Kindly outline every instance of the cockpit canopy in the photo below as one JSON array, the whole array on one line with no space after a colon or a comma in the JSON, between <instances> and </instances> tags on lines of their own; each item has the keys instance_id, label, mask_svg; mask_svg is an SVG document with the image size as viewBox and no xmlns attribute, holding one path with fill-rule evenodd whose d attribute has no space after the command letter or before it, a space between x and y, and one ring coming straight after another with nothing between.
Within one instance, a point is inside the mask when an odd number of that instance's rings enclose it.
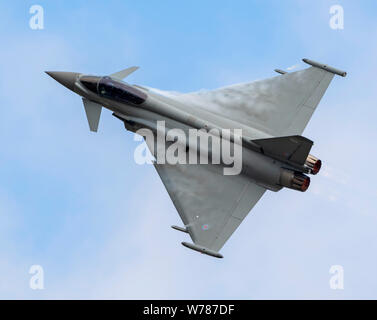
<instances>
[{"instance_id":1,"label":"cockpit canopy","mask_svg":"<svg viewBox=\"0 0 377 320\"><path fill-rule=\"evenodd\" d=\"M79 81L89 90L103 97L125 103L129 103L138 105L143 103L147 99L147 95L143 92L131 86L119 81L113 79L107 76L103 77L89 76L82 76Z\"/></svg>"}]
</instances>

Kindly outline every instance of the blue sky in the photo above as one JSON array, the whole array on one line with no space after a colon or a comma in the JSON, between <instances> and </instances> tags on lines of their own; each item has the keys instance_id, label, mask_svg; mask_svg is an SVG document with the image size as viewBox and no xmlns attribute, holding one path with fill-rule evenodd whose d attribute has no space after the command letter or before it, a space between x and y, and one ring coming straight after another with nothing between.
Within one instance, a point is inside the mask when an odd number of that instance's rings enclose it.
<instances>
[{"instance_id":1,"label":"blue sky","mask_svg":"<svg viewBox=\"0 0 377 320\"><path fill-rule=\"evenodd\" d=\"M375 88L375 74L377 67L377 1L219 1L168 1L1 1L0 6L0 38L2 42L0 72L0 142L0 298L42 299L46 298L209 299L214 298L233 299L324 299L377 298L377 228L376 146L377 94ZM170 229L171 224L182 224L153 166L136 166L132 155L137 144L110 112L104 110L97 135L89 132L80 98L56 83L42 71L49 70L73 71L107 75L133 65L142 66L129 81L167 90L188 92L270 77L274 68L305 67L301 60L304 56L348 71L347 78L335 78L304 133L315 142L312 152L323 160L323 170L312 181L311 188L304 194L289 190L266 194L222 250L225 260L214 259L183 248L179 242L188 240L186 236ZM28 269L35 264L42 265L45 275L45 290L30 290ZM332 30L329 26L329 7L340 3L344 9L344 30ZM44 7L44 30L31 30L29 9L34 3ZM342 265L344 269L344 290L330 290L330 265Z\"/></svg>"}]
</instances>

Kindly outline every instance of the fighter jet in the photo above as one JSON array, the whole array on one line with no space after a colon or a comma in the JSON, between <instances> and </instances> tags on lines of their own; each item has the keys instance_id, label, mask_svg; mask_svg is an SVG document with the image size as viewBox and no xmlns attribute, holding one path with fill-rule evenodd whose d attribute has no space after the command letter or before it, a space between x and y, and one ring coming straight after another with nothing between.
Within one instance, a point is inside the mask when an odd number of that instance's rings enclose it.
<instances>
[{"instance_id":1,"label":"fighter jet","mask_svg":"<svg viewBox=\"0 0 377 320\"><path fill-rule=\"evenodd\" d=\"M310 67L294 72L286 72L279 69L274 70L280 75L263 80L229 86L214 90L189 93L174 93L137 85L126 84L123 80L139 68L133 67L105 76L97 76L71 72L45 72L50 76L82 98L90 130L97 132L102 107L111 110L114 116L123 122L126 129L134 133L141 128L148 128L154 132L158 131L157 122L163 120L168 128L195 129L209 131L213 129L242 129L242 135L240 139L231 136L219 138L228 139L232 143L242 143L242 171L235 175L223 175L223 164L185 164L153 163L185 226L171 226L176 230L186 233L191 237L192 242L181 242L184 246L204 254L219 258L224 257L219 252L226 242L266 191L280 191L283 187L303 192L309 188L310 176L317 174L321 167L321 160L309 153L314 142L302 136L304 130L335 74L346 77L346 72L315 61L302 59Z\"/></svg>"}]
</instances>

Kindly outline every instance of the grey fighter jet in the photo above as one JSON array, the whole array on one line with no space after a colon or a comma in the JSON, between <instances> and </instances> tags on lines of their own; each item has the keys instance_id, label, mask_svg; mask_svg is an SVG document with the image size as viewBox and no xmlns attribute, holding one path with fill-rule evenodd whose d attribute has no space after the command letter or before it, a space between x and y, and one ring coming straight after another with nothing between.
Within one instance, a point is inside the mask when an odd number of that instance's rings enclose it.
<instances>
[{"instance_id":1,"label":"grey fighter jet","mask_svg":"<svg viewBox=\"0 0 377 320\"><path fill-rule=\"evenodd\" d=\"M266 190L278 191L284 187L299 191L306 191L310 182L308 174L316 175L321 167L321 160L309 153L314 142L301 135L335 74L346 77L346 72L315 61L303 59L310 66L306 69L290 73L277 69L278 76L254 82L234 85L210 91L203 91L182 94L163 91L137 85L131 85L121 81L139 68L134 67L106 76L96 76L70 72L46 72L55 80L82 97L90 131L97 131L102 107L112 110L114 116L122 121L127 130L134 132L141 128L148 128L154 132L157 130L157 121L164 120L168 128L201 129L208 131L212 129L242 129L242 172L236 175L223 175L222 164L165 164L153 163L183 222L184 227L172 226L176 230L189 234L194 243L182 242L184 246L202 253L219 258L223 257L219 251L262 196ZM235 137L228 136L232 143L236 143Z\"/></svg>"}]
</instances>

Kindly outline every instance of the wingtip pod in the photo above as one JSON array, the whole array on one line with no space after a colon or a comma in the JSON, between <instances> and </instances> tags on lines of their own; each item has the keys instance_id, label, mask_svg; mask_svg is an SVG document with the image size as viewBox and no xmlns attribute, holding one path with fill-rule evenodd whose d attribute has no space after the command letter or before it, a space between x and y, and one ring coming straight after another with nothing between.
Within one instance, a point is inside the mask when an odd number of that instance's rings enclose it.
<instances>
[{"instance_id":1,"label":"wingtip pod","mask_svg":"<svg viewBox=\"0 0 377 320\"><path fill-rule=\"evenodd\" d=\"M334 68L325 64L308 59L304 58L302 61L314 67L316 67L324 70L338 75L344 77L347 75L347 72Z\"/></svg>"},{"instance_id":2,"label":"wingtip pod","mask_svg":"<svg viewBox=\"0 0 377 320\"><path fill-rule=\"evenodd\" d=\"M182 242L182 245L188 248L213 257L220 258L224 258L222 257L224 256L217 252L201 246L190 243L184 242Z\"/></svg>"}]
</instances>

